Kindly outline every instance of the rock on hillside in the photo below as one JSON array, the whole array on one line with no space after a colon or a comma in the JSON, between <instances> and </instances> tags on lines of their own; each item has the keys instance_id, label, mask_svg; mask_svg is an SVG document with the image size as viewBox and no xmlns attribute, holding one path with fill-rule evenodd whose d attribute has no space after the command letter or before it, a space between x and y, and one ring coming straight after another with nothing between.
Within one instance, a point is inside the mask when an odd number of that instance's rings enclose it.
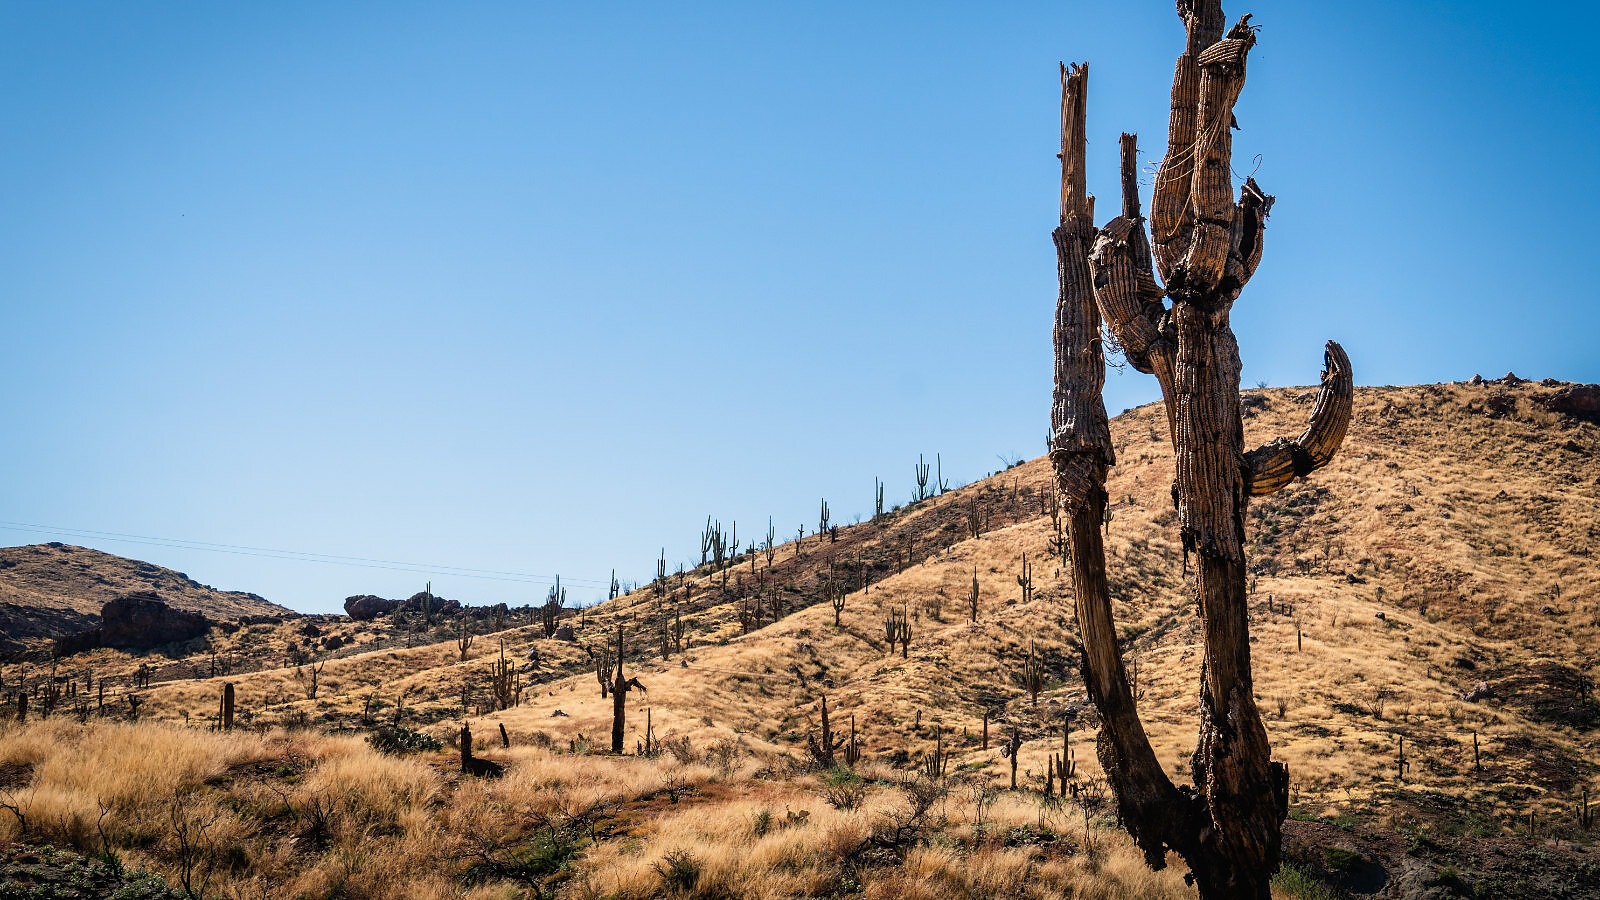
<instances>
[{"instance_id":1,"label":"rock on hillside","mask_svg":"<svg viewBox=\"0 0 1600 900\"><path fill-rule=\"evenodd\" d=\"M146 591L127 595L109 602L102 607L101 625L56 641L57 655L64 655L95 647L106 647L128 649L145 649L193 639L208 632L213 623L201 613L173 608L154 592Z\"/></svg>"},{"instance_id":2,"label":"rock on hillside","mask_svg":"<svg viewBox=\"0 0 1600 900\"><path fill-rule=\"evenodd\" d=\"M172 608L196 612L216 621L236 621L260 617L294 616L294 612L251 593L221 591L194 581L184 574L148 563L71 545L53 543L0 549L0 654L15 653L37 643L81 633L100 625L102 607L120 597L142 591L156 591Z\"/></svg>"}]
</instances>

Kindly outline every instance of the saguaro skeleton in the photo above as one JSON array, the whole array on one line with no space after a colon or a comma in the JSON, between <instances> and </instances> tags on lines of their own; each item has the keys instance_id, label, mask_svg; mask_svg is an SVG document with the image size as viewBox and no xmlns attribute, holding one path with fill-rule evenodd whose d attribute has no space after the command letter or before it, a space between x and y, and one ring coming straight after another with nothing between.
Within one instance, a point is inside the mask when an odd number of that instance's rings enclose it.
<instances>
[{"instance_id":1,"label":"saguaro skeleton","mask_svg":"<svg viewBox=\"0 0 1600 900\"><path fill-rule=\"evenodd\" d=\"M1085 182L1087 66L1062 67L1061 225L1054 231L1060 287L1054 331L1055 359L1051 455L1058 499L1065 516L1085 684L1103 720L1097 751L1117 799L1119 817L1155 869L1170 848L1187 861L1202 897L1269 898L1269 880L1279 863L1282 823L1287 811L1287 770L1274 761L1253 693L1247 616L1244 518L1248 497L1268 494L1328 463L1342 442L1351 414L1352 382L1349 360L1337 343L1327 343L1321 389L1308 428L1295 440L1280 439L1245 453L1239 403L1240 359L1228 312L1260 261L1265 220L1273 201L1248 177L1236 202L1230 178L1232 111L1245 79L1245 62L1256 39L1247 15L1225 34L1221 0L1177 0L1188 38L1174 75L1168 149L1156 177L1148 236L1138 193L1136 140L1124 133L1121 146L1122 213L1097 231ZM1103 401L1102 317L1134 369L1155 376L1161 388L1177 466L1173 491L1185 554L1197 554L1196 600L1204 637L1199 742L1191 761L1192 786L1175 787L1156 759L1136 710L1111 613L1101 532L1107 501L1104 478L1114 459Z\"/></svg>"}]
</instances>

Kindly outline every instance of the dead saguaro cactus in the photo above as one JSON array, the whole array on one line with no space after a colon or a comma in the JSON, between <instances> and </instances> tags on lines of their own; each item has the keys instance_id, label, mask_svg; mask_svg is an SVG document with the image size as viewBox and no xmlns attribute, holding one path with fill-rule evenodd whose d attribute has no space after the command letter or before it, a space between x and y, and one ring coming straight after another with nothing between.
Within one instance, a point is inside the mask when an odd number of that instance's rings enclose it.
<instances>
[{"instance_id":1,"label":"dead saguaro cactus","mask_svg":"<svg viewBox=\"0 0 1600 900\"><path fill-rule=\"evenodd\" d=\"M319 692L319 677L326 665L326 659L320 659L310 663L306 668L309 673L309 678L306 688L307 699L316 700Z\"/></svg>"},{"instance_id":2,"label":"dead saguaro cactus","mask_svg":"<svg viewBox=\"0 0 1600 900\"><path fill-rule=\"evenodd\" d=\"M819 767L825 769L833 768L836 763L836 756L841 749L845 747L846 738L832 731L827 700L825 694L820 701L820 734L814 733L807 736L807 749L814 763ZM855 742L854 727L854 720L852 715L852 732L849 739L852 750Z\"/></svg>"},{"instance_id":3,"label":"dead saguaro cactus","mask_svg":"<svg viewBox=\"0 0 1600 900\"><path fill-rule=\"evenodd\" d=\"M461 769L464 774L485 778L497 778L504 774L504 766L491 760L475 758L473 748L473 737L468 723L464 722L458 735Z\"/></svg>"},{"instance_id":4,"label":"dead saguaro cactus","mask_svg":"<svg viewBox=\"0 0 1600 900\"><path fill-rule=\"evenodd\" d=\"M980 608L980 594L976 564L973 568L973 573L968 595L968 603L969 619L972 624L978 624Z\"/></svg>"},{"instance_id":5,"label":"dead saguaro cactus","mask_svg":"<svg viewBox=\"0 0 1600 900\"><path fill-rule=\"evenodd\" d=\"M902 658L908 658L908 648L912 633L908 609L904 608L898 609L891 608L885 619L885 633L891 657L897 643L901 646Z\"/></svg>"},{"instance_id":6,"label":"dead saguaro cactus","mask_svg":"<svg viewBox=\"0 0 1600 900\"><path fill-rule=\"evenodd\" d=\"M615 673L610 690L613 702L612 745L612 752L617 755L622 755L624 751L624 736L626 712L625 703L627 691L634 689L645 691L644 685L636 678L626 678L623 670L625 651L623 628L620 623L616 630L616 643L614 649L615 665Z\"/></svg>"},{"instance_id":7,"label":"dead saguaro cactus","mask_svg":"<svg viewBox=\"0 0 1600 900\"><path fill-rule=\"evenodd\" d=\"M227 681L223 686L221 695L219 719L220 730L227 731L232 730L234 721L235 703L235 684Z\"/></svg>"},{"instance_id":8,"label":"dead saguaro cactus","mask_svg":"<svg viewBox=\"0 0 1600 900\"><path fill-rule=\"evenodd\" d=\"M1157 174L1148 236L1138 194L1136 141L1122 136L1122 214L1097 231L1085 182L1087 66L1062 67L1061 225L1054 231L1060 287L1054 333L1055 374L1050 445L1057 497L1063 511L1085 682L1103 722L1097 751L1116 798L1120 820L1156 869L1170 848L1186 859L1202 898L1265 898L1280 860L1281 827L1287 811L1287 770L1274 761L1253 695L1246 600L1245 509L1249 497L1268 493L1328 463L1342 442L1351 412L1352 384L1349 361L1337 343L1327 344L1322 385L1310 424L1301 436L1244 452L1239 398L1240 359L1229 321L1231 307L1260 262L1265 221L1273 200L1248 178L1236 203L1230 181L1232 110L1244 83L1246 58L1256 38L1246 16L1226 32L1220 0L1177 0L1187 34L1174 74L1168 148ZM1199 557L1195 588L1203 641L1199 743L1190 763L1194 787L1177 788L1159 765L1141 724L1118 644L1107 587L1102 527L1106 522L1105 475L1114 460L1102 397L1104 366L1100 337L1102 316L1133 369L1155 376L1161 388L1177 467L1173 491L1184 552Z\"/></svg>"},{"instance_id":9,"label":"dead saguaro cactus","mask_svg":"<svg viewBox=\"0 0 1600 900\"><path fill-rule=\"evenodd\" d=\"M935 747L923 758L922 773L931 780L935 781L942 780L948 772L949 756L943 744L943 727L937 727Z\"/></svg>"},{"instance_id":10,"label":"dead saguaro cactus","mask_svg":"<svg viewBox=\"0 0 1600 900\"><path fill-rule=\"evenodd\" d=\"M1039 694L1044 691L1045 679L1045 671L1043 659L1037 649L1035 642L1030 641L1028 652L1018 669L1017 678L1024 691L1030 696L1031 705L1037 707Z\"/></svg>"},{"instance_id":11,"label":"dead saguaro cactus","mask_svg":"<svg viewBox=\"0 0 1600 900\"><path fill-rule=\"evenodd\" d=\"M853 769L860 761L862 757L862 751L858 739L854 713L850 718L850 732L848 740L843 749L845 765ZM1587 802L1587 794L1585 794L1585 802Z\"/></svg>"},{"instance_id":12,"label":"dead saguaro cactus","mask_svg":"<svg viewBox=\"0 0 1600 900\"><path fill-rule=\"evenodd\" d=\"M558 574L555 580L555 584L550 588L545 601L539 608L540 617L543 633L546 638L553 637L559 626L559 622L565 602L566 590L561 587Z\"/></svg>"},{"instance_id":13,"label":"dead saguaro cactus","mask_svg":"<svg viewBox=\"0 0 1600 900\"><path fill-rule=\"evenodd\" d=\"M499 647L499 659L491 663L489 678L491 695L494 699L497 709L502 710L509 709L516 704L520 690L520 673L515 672L506 655L504 641L502 640Z\"/></svg>"}]
</instances>

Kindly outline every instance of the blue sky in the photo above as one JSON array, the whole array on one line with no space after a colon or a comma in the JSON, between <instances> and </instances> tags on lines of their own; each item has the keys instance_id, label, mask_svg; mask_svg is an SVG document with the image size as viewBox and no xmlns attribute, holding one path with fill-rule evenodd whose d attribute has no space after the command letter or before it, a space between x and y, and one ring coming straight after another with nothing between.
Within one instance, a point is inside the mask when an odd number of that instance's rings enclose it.
<instances>
[{"instance_id":1,"label":"blue sky","mask_svg":"<svg viewBox=\"0 0 1600 900\"><path fill-rule=\"evenodd\" d=\"M960 483L1041 451L1048 415L1059 60L1090 61L1090 184L1105 219L1115 210L1117 133L1134 129L1150 164L1163 147L1169 76L1183 33L1169 3L717 4L0 4L0 272L4 442L0 444L0 538L11 544L60 539L172 566L219 587L252 590L305 611L334 610L349 593L409 594L423 584L472 603L537 601L542 583L469 577L463 569L562 577L585 600L609 577L648 579L661 548L674 563L694 556L704 516L738 522L741 542L815 523L819 497L845 522L869 510L874 475L903 501L920 452ZM1600 382L1600 317L1586 272L1600 236L1596 213L1600 83L1591 50L1600 15L1590 4L1357 3L1265 5L1239 115L1235 167L1277 195L1263 265L1234 312L1249 384L1313 382L1325 338L1345 343L1362 384L1412 383L1504 374ZM399 571L20 529L15 523L418 564ZM1155 398L1153 382L1132 372L1109 379L1112 412Z\"/></svg>"}]
</instances>

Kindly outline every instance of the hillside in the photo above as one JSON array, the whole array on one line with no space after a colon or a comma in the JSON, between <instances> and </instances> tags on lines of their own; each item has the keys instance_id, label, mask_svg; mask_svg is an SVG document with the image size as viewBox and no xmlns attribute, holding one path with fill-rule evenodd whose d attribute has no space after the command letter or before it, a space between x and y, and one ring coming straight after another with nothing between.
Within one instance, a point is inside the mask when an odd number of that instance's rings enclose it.
<instances>
[{"instance_id":1,"label":"hillside","mask_svg":"<svg viewBox=\"0 0 1600 900\"><path fill-rule=\"evenodd\" d=\"M1600 594L1592 552L1600 532L1600 426L1544 409L1559 385L1510 381L1359 389L1345 449L1328 469L1250 506L1255 682L1275 752L1291 769L1291 850L1298 864L1364 895L1459 881L1480 891L1515 886L1519 896L1591 896L1600 860L1572 809L1600 788L1600 710L1590 682L1600 642ZM571 756L606 744L613 701L601 698L591 659L620 624L628 631L629 667L649 691L628 695L627 750L665 746L698 765L763 771L767 803L829 815L808 775L780 761L802 759L826 695L835 729L853 721L873 773L914 772L937 747L950 753L949 773L977 789L1011 784L1000 735L1018 733L1018 787L1043 789L1052 753L1070 760L1076 795L1103 796L1093 745L1096 718L1075 672L1070 605L1053 550L1048 461L1037 459L863 522L669 577L572 618L577 641L547 640L537 622L442 621L431 627L324 621L318 639L339 638L325 662L233 675L245 723L363 729L378 721L408 723L449 742L464 719L491 755L561 783L563 760L585 772L601 763ZM1169 496L1173 468L1159 409L1147 405L1115 418L1108 553L1115 604L1147 727L1160 757L1180 780L1195 733L1197 638ZM613 810L573 868L599 896L648 896L660 862L692 832L737 842L728 823L752 815L751 786L726 791L700 768L666 808ZM215 716L220 679L174 677L139 692L141 717L193 721ZM1312 405L1309 388L1247 391L1247 446L1299 431ZM287 622L214 635L211 649L224 653L306 642L304 628ZM489 680L503 648L525 686L518 705L495 712ZM67 663L118 683L140 660L103 650ZM913 631L904 655L887 647L885 618L904 609ZM1024 688L1030 646L1044 676L1036 701ZM1058 851L1033 840L1015 851L1046 865ZM763 857L748 864L776 879L795 861ZM1007 795L1011 818L1029 822L1026 794ZM1037 807L1039 828L1062 830L1061 812ZM1024 599L1024 557L1031 567L1032 596ZM478 790L451 780L428 791ZM966 606L976 577L977 622ZM843 595L838 628L829 595ZM503 724L513 749L495 750ZM680 653L673 632L681 617L685 646ZM478 632L464 651L456 637Z\"/></svg>"},{"instance_id":2,"label":"hillside","mask_svg":"<svg viewBox=\"0 0 1600 900\"><path fill-rule=\"evenodd\" d=\"M96 625L103 604L121 595L137 591L154 590L173 607L202 613L218 621L235 621L249 617L294 615L292 611L249 593L222 591L197 583L184 574L155 565L86 548L56 543L0 548L0 654L11 653L41 639L55 639Z\"/></svg>"}]
</instances>

